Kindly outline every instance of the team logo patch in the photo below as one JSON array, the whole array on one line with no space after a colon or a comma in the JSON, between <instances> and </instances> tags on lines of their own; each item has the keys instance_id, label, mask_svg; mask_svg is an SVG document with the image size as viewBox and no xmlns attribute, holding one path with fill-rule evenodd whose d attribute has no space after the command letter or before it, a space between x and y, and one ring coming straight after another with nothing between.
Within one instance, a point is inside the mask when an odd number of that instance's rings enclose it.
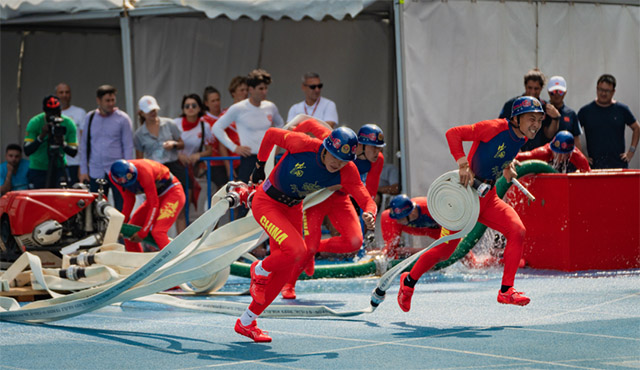
<instances>
[{"instance_id":1,"label":"team logo patch","mask_svg":"<svg viewBox=\"0 0 640 370\"><path fill-rule=\"evenodd\" d=\"M345 154L350 153L350 151L352 151L348 144L346 144L341 147L340 151Z\"/></svg>"},{"instance_id":2,"label":"team logo patch","mask_svg":"<svg viewBox=\"0 0 640 370\"><path fill-rule=\"evenodd\" d=\"M384 135L383 133L379 133L378 136L378 140L379 142L383 142L384 140Z\"/></svg>"},{"instance_id":3,"label":"team logo patch","mask_svg":"<svg viewBox=\"0 0 640 370\"><path fill-rule=\"evenodd\" d=\"M330 138L330 142L331 141L333 146L335 149L339 149L340 148L342 144L340 140L341 139L335 138Z\"/></svg>"},{"instance_id":4,"label":"team logo patch","mask_svg":"<svg viewBox=\"0 0 640 370\"><path fill-rule=\"evenodd\" d=\"M160 209L160 213L157 219L158 220L175 217L177 213L177 209L179 204L179 202L177 201L173 203L168 203L166 204Z\"/></svg>"}]
</instances>

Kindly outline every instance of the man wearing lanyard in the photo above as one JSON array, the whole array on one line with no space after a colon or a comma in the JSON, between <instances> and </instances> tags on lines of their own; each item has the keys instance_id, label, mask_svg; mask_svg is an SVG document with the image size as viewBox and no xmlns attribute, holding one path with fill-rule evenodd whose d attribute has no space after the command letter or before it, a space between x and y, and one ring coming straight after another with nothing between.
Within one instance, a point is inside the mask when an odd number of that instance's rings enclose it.
<instances>
[{"instance_id":1,"label":"man wearing lanyard","mask_svg":"<svg viewBox=\"0 0 640 370\"><path fill-rule=\"evenodd\" d=\"M295 104L289 110L286 122L290 122L297 114L304 114L321 120L327 123L333 128L338 124L338 118L337 109L335 103L325 97L321 97L321 92L323 85L318 74L314 72L307 72L302 77L302 84L301 88L305 96L305 100Z\"/></svg>"}]
</instances>

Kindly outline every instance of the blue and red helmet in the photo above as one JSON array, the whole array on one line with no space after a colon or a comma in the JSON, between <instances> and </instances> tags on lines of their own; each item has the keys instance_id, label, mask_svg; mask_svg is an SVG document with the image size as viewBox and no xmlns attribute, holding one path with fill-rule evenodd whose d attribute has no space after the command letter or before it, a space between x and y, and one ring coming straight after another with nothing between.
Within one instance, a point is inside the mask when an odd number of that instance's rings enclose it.
<instances>
[{"instance_id":1,"label":"blue and red helmet","mask_svg":"<svg viewBox=\"0 0 640 370\"><path fill-rule=\"evenodd\" d=\"M325 138L323 142L324 148L336 158L343 161L351 161L355 160L358 141L357 137L354 131L346 127L340 127L333 130L330 135Z\"/></svg>"},{"instance_id":2,"label":"blue and red helmet","mask_svg":"<svg viewBox=\"0 0 640 370\"><path fill-rule=\"evenodd\" d=\"M127 187L134 184L137 178L138 173L137 169L134 164L129 162L125 160L116 160L112 165L110 170L110 174L113 180L120 186Z\"/></svg>"},{"instance_id":3,"label":"blue and red helmet","mask_svg":"<svg viewBox=\"0 0 640 370\"><path fill-rule=\"evenodd\" d=\"M521 96L516 99L513 103L512 108L511 118L512 118L525 113L545 113L539 100L533 97L529 96Z\"/></svg>"},{"instance_id":4,"label":"blue and red helmet","mask_svg":"<svg viewBox=\"0 0 640 370\"><path fill-rule=\"evenodd\" d=\"M364 124L360 129L358 133L358 143L365 145L369 145L379 147L383 147L386 145L384 141L384 136L383 132L381 128L374 124Z\"/></svg>"},{"instance_id":5,"label":"blue and red helmet","mask_svg":"<svg viewBox=\"0 0 640 370\"><path fill-rule=\"evenodd\" d=\"M574 137L572 133L566 130L562 130L557 133L553 139L550 144L551 149L553 152L562 154L571 153L574 149L575 144L574 141Z\"/></svg>"},{"instance_id":6,"label":"blue and red helmet","mask_svg":"<svg viewBox=\"0 0 640 370\"><path fill-rule=\"evenodd\" d=\"M415 209L416 205L406 194L401 194L396 196L391 200L389 205L390 209L389 217L393 219L401 219L409 216L410 213Z\"/></svg>"}]
</instances>

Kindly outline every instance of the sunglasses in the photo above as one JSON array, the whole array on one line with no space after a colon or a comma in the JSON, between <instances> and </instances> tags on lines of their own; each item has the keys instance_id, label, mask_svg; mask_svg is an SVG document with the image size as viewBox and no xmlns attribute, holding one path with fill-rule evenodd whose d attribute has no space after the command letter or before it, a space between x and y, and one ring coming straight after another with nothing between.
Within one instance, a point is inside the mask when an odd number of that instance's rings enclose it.
<instances>
[{"instance_id":1,"label":"sunglasses","mask_svg":"<svg viewBox=\"0 0 640 370\"><path fill-rule=\"evenodd\" d=\"M556 90L554 91L550 91L549 94L551 95L555 95L562 96L566 93L560 90Z\"/></svg>"},{"instance_id":2,"label":"sunglasses","mask_svg":"<svg viewBox=\"0 0 640 370\"><path fill-rule=\"evenodd\" d=\"M182 107L185 109L193 108L195 108L193 109L198 108L198 104L195 103L191 104L186 104Z\"/></svg>"},{"instance_id":3,"label":"sunglasses","mask_svg":"<svg viewBox=\"0 0 640 370\"><path fill-rule=\"evenodd\" d=\"M304 85L310 88L311 90L315 90L316 88L321 89L323 88L323 84L322 83L315 85Z\"/></svg>"}]
</instances>

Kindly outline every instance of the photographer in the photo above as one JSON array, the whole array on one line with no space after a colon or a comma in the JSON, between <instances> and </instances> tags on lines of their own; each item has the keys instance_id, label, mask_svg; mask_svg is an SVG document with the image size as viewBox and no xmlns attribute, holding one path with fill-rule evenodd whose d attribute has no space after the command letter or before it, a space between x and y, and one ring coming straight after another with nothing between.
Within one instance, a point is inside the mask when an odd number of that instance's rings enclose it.
<instances>
[{"instance_id":1,"label":"photographer","mask_svg":"<svg viewBox=\"0 0 640 370\"><path fill-rule=\"evenodd\" d=\"M43 112L33 117L28 123L24 143L24 152L29 158L29 169L27 176L30 188L34 189L45 188L55 188L60 187L60 180L68 181L65 170L66 162L64 154L75 156L77 151L76 126L68 117L62 117L60 100L55 96L49 95L43 101Z\"/></svg>"}]
</instances>

